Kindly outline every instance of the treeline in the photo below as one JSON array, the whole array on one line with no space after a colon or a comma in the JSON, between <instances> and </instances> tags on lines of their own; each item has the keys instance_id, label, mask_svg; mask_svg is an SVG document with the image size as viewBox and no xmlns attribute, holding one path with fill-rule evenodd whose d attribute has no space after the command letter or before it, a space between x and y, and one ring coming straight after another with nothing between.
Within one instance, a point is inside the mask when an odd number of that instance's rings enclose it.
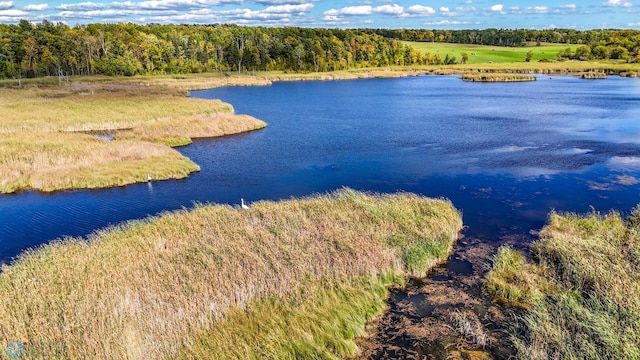
<instances>
[{"instance_id":1,"label":"treeline","mask_svg":"<svg viewBox=\"0 0 640 360\"><path fill-rule=\"evenodd\" d=\"M640 30L626 30L610 29L581 31L570 29L551 29L541 30L519 29L496 29L474 30L431 30L409 29L376 29L376 33L385 37L408 41L439 42L502 46L523 46L528 44L540 42L555 43L563 43L577 45L585 44L587 45L598 44L602 42L611 45L619 45L631 51L634 47L640 46Z\"/></svg>"},{"instance_id":2,"label":"treeline","mask_svg":"<svg viewBox=\"0 0 640 360\"><path fill-rule=\"evenodd\" d=\"M61 23L56 24L46 21L36 24L22 21L16 25L0 25L0 78L35 77L61 74L66 75L94 74L121 75L176 73L192 73L216 71L228 72L234 71L284 70L301 72L316 71L328 71L362 67L376 67L392 65L406 65L442 62L439 57L428 56L417 50L405 45L397 39L388 38L369 30L314 29L289 27L283 28L245 27L233 25L178 25L94 24L71 27Z\"/></svg>"},{"instance_id":3,"label":"treeline","mask_svg":"<svg viewBox=\"0 0 640 360\"><path fill-rule=\"evenodd\" d=\"M559 54L559 58L582 60L601 59L618 59L636 61L640 61L640 30L624 30L610 29L581 31L569 29L557 29L537 30L515 29L455 30L426 30L404 29L393 30L379 29L375 33L385 37L408 41L438 42L472 44L498 46L521 46L545 43L564 43L572 45L581 45L574 51L567 49Z\"/></svg>"},{"instance_id":4,"label":"treeline","mask_svg":"<svg viewBox=\"0 0 640 360\"><path fill-rule=\"evenodd\" d=\"M398 65L447 64L455 63L457 59L433 54L424 54L400 41L425 41L506 46L522 46L526 44L549 42L581 45L575 51L567 50L560 53L558 57L583 60L598 59L617 59L639 61L640 30L598 30L580 31L567 29L529 30L488 29L484 30L334 29L285 27L281 28L247 27L232 25L140 25L128 23L80 25L73 27L60 23L55 24L46 20L41 23L33 24L23 20L17 25L0 24L0 79L57 75L127 75L146 74L284 70L299 72L343 70L353 68Z\"/></svg>"}]
</instances>

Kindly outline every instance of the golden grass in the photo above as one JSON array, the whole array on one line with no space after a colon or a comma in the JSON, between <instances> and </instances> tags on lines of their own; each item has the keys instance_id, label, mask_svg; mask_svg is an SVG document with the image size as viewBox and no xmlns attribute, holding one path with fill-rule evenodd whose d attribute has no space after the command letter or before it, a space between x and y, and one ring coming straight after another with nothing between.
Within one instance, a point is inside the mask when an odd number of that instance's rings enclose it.
<instances>
[{"instance_id":1,"label":"golden grass","mask_svg":"<svg viewBox=\"0 0 640 360\"><path fill-rule=\"evenodd\" d=\"M29 134L21 133L0 138L0 190L5 193L31 188L46 191L75 188L89 188L128 184L147 180L147 173L155 179L178 178L186 177L191 172L199 170L198 166L169 147L152 143L125 141L119 142L102 140L90 135L80 134L58 133Z\"/></svg>"},{"instance_id":2,"label":"golden grass","mask_svg":"<svg viewBox=\"0 0 640 360\"><path fill-rule=\"evenodd\" d=\"M604 359L640 359L640 231L636 221L625 222L618 213L613 212L603 216L595 213L584 215L552 213L548 224L540 234L540 240L534 244L532 256L536 264L526 263L513 269L517 274L512 278L502 276L504 281L511 287L523 282L512 280L537 276L540 280L532 288L542 289L542 296L529 297L531 306L514 329L513 337L520 359L560 359L581 358ZM553 285L546 288L539 286L545 283Z\"/></svg>"},{"instance_id":3,"label":"golden grass","mask_svg":"<svg viewBox=\"0 0 640 360\"><path fill-rule=\"evenodd\" d=\"M163 143L170 146L180 146L190 144L192 139L199 138L209 138L241 133L261 129L267 124L248 115L222 114L217 114L214 119L208 115L184 116L175 117L170 119L162 119L137 126L131 129L115 131L115 139L135 139L159 143Z\"/></svg>"},{"instance_id":4,"label":"golden grass","mask_svg":"<svg viewBox=\"0 0 640 360\"><path fill-rule=\"evenodd\" d=\"M356 337L366 335L366 323L385 309L388 292L385 285L398 283L402 278L370 277L359 276L336 280L327 280L305 284L285 298L274 296L252 302L247 309L231 309L223 320L217 322L215 328L196 338L194 345L182 349L177 358L184 359L338 359L355 355L358 351Z\"/></svg>"},{"instance_id":5,"label":"golden grass","mask_svg":"<svg viewBox=\"0 0 640 360\"><path fill-rule=\"evenodd\" d=\"M145 88L135 88L126 92L110 92L95 90L93 94L84 91L76 94L70 91L62 91L55 89L36 89L21 90L0 89L0 106L7 111L0 121L0 134L10 134L20 132L71 132L112 130L132 128L150 122L182 116L192 116L226 114L234 113L231 105L216 101L193 99L183 96L157 95L144 95Z\"/></svg>"},{"instance_id":6,"label":"golden grass","mask_svg":"<svg viewBox=\"0 0 640 360\"><path fill-rule=\"evenodd\" d=\"M417 243L446 242L446 252L430 255L436 262L445 260L461 227L461 217L449 202L405 194L373 196L344 189L337 193L298 200L253 203L248 211L228 206L202 206L190 211L179 211L97 232L88 239L66 239L23 254L14 264L4 267L0 278L0 343L18 341L27 344L51 344L46 354L25 354L33 357L158 359L199 352L205 343L211 354L216 354L215 341L194 341L208 338L232 310L247 309L261 299L279 298L296 305L296 296L306 283L311 287L344 280L349 287L349 278L379 278L385 274L406 272L407 266L402 259L403 251ZM227 337L224 343L249 348L262 348L270 343L242 343ZM303 331L292 322L283 334L295 331ZM327 312L334 304L329 300L324 307ZM407 241L402 244L397 243L399 236Z\"/></svg>"},{"instance_id":7,"label":"golden grass","mask_svg":"<svg viewBox=\"0 0 640 360\"><path fill-rule=\"evenodd\" d=\"M587 71L589 72L585 72L574 75L579 78L586 79L603 79L607 78L607 74L603 72L597 71Z\"/></svg>"},{"instance_id":8,"label":"golden grass","mask_svg":"<svg viewBox=\"0 0 640 360\"><path fill-rule=\"evenodd\" d=\"M217 100L190 99L174 88L158 85L106 83L74 84L60 88L0 89L0 106L6 111L0 122L0 192L5 193L28 189L47 191L69 189L119 186L147 180L147 173L155 180L186 177L189 173L200 170L198 166L169 147L189 144L192 138L224 136L263 128L267 124L250 116L234 114L232 106ZM88 131L114 134L113 141L105 141L86 134Z\"/></svg>"},{"instance_id":9,"label":"golden grass","mask_svg":"<svg viewBox=\"0 0 640 360\"><path fill-rule=\"evenodd\" d=\"M461 77L463 81L474 82L514 82L535 81L536 77L529 75L516 74L502 73L464 73Z\"/></svg>"}]
</instances>

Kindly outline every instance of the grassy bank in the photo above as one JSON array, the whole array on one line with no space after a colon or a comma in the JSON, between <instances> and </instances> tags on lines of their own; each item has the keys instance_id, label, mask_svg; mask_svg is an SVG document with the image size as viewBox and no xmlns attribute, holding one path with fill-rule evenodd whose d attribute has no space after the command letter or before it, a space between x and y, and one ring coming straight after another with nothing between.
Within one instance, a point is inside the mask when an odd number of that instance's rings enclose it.
<instances>
[{"instance_id":1,"label":"grassy bank","mask_svg":"<svg viewBox=\"0 0 640 360\"><path fill-rule=\"evenodd\" d=\"M382 309L385 291L381 284L401 281L398 274L424 275L429 267L446 259L461 227L460 215L449 202L405 194L375 196L344 190L333 194L298 200L253 203L248 211L227 206L202 206L190 211L180 211L98 232L89 239L66 239L26 253L0 273L0 343L22 342L29 356L76 358L160 358L212 356L239 358L261 357L266 354L275 358L315 357L328 358L354 353L353 337L363 331L364 322ZM48 344L45 350L35 345Z\"/></svg>"},{"instance_id":2,"label":"grassy bank","mask_svg":"<svg viewBox=\"0 0 640 360\"><path fill-rule=\"evenodd\" d=\"M199 170L198 166L172 149L166 146L142 141L106 141L90 135L63 133L17 133L3 136L0 140L0 189L6 193L27 189L37 189L43 191L78 188L93 188L114 186L146 181L148 175L157 180L171 178L184 178L191 172Z\"/></svg>"},{"instance_id":3,"label":"grassy bank","mask_svg":"<svg viewBox=\"0 0 640 360\"><path fill-rule=\"evenodd\" d=\"M91 83L70 84L63 87L31 87L24 89L0 89L0 105L5 111L0 123L0 193L7 193L28 189L47 191L67 189L119 186L147 180L148 173L155 180L186 177L189 173L200 170L198 166L168 146L186 145L194 138L213 137L249 131L265 127L265 123L249 116L234 115L232 106L221 102L187 98L185 91L157 84L149 85L118 83L101 83L96 80ZM100 138L89 134L109 134L110 138Z\"/></svg>"},{"instance_id":4,"label":"grassy bank","mask_svg":"<svg viewBox=\"0 0 640 360\"><path fill-rule=\"evenodd\" d=\"M635 221L625 222L619 214L611 213L604 216L595 213L582 216L573 214L561 215L553 213L548 224L540 234L540 239L533 247L533 263L527 262L522 255L509 248L501 249L494 260L494 266L487 279L487 288L505 302L526 308L525 314L514 331L513 337L520 358L526 359L581 358L604 359L640 359L640 229Z\"/></svg>"}]
</instances>

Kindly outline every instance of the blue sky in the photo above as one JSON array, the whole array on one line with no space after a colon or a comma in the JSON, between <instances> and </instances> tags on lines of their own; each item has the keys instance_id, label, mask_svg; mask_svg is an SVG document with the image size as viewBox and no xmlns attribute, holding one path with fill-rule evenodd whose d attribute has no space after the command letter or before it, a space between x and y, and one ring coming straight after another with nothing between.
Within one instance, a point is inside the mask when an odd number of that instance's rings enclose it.
<instances>
[{"instance_id":1,"label":"blue sky","mask_svg":"<svg viewBox=\"0 0 640 360\"><path fill-rule=\"evenodd\" d=\"M545 0L533 2L509 0L459 0L451 2L431 0L351 0L345 1L323 0L93 0L56 0L46 3L40 0L0 0L0 23L16 23L22 19L38 23L44 19L55 22L61 21L70 24L130 22L145 24L150 23L181 23L196 24L229 23L248 25L322 27L338 27L460 29L517 28L546 29L558 27L582 30L604 28L640 29L640 0L591 0L578 2Z\"/></svg>"}]
</instances>

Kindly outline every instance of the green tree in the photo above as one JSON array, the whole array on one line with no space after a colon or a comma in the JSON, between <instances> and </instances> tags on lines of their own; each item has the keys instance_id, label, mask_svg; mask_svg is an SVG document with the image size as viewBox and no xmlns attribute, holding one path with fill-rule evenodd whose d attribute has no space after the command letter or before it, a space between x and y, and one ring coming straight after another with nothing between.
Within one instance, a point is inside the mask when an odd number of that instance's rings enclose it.
<instances>
[{"instance_id":1,"label":"green tree","mask_svg":"<svg viewBox=\"0 0 640 360\"><path fill-rule=\"evenodd\" d=\"M625 48L621 46L617 46L611 49L610 59L614 59L625 60L629 59L629 51Z\"/></svg>"},{"instance_id":2,"label":"green tree","mask_svg":"<svg viewBox=\"0 0 640 360\"><path fill-rule=\"evenodd\" d=\"M583 45L584 46L579 46L576 50L574 57L575 58L579 60L584 61L591 60L593 57L591 52L591 48L589 46Z\"/></svg>"},{"instance_id":3,"label":"green tree","mask_svg":"<svg viewBox=\"0 0 640 360\"><path fill-rule=\"evenodd\" d=\"M594 58L599 59L609 59L610 57L610 51L606 46L602 45L597 45L599 46L594 47L592 51Z\"/></svg>"},{"instance_id":4,"label":"green tree","mask_svg":"<svg viewBox=\"0 0 640 360\"><path fill-rule=\"evenodd\" d=\"M530 62L532 59L534 54L532 50L528 51L526 55L525 62Z\"/></svg>"},{"instance_id":5,"label":"green tree","mask_svg":"<svg viewBox=\"0 0 640 360\"><path fill-rule=\"evenodd\" d=\"M467 64L469 59L469 57L468 53L464 52L461 55L461 64Z\"/></svg>"}]
</instances>

